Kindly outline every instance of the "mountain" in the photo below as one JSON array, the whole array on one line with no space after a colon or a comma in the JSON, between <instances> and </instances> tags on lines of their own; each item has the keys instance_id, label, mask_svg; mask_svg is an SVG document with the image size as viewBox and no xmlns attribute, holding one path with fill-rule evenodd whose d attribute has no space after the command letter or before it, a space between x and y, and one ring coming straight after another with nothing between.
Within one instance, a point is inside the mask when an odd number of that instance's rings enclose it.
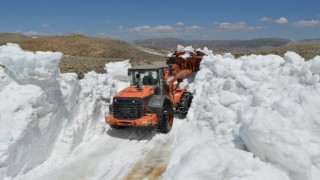
<instances>
[{"instance_id":1,"label":"mountain","mask_svg":"<svg viewBox=\"0 0 320 180\"><path fill-rule=\"evenodd\" d=\"M135 41L135 44L143 47L150 48L160 51L165 52L170 52L176 48L177 44L184 45L182 46L187 46L191 45L195 48L200 48L207 47L214 50L219 51L217 52L224 51L229 51L238 50L253 49L267 46L270 47L275 47L279 46L284 45L290 42L290 39L274 38L262 38L250 40L185 40L174 38L159 38L155 39L149 39L145 40Z\"/></svg>"}]
</instances>

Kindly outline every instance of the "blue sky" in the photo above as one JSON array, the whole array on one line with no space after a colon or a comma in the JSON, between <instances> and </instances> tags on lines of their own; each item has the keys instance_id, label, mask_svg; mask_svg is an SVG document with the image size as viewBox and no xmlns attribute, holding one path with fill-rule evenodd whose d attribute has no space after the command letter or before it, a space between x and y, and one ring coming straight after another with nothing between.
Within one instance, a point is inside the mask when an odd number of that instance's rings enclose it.
<instances>
[{"instance_id":1,"label":"blue sky","mask_svg":"<svg viewBox=\"0 0 320 180\"><path fill-rule=\"evenodd\" d=\"M294 40L316 38L320 38L320 1L318 0L240 0L179 0L178 1L168 0L155 1L149 0L103 0L93 0L89 1L73 0L7 0L0 3L0 32L14 32L31 35L40 34L49 35L75 33L83 33L87 35L112 37L129 41L141 39L164 37L173 37L185 39L249 39L263 37L276 37L293 39Z\"/></svg>"}]
</instances>

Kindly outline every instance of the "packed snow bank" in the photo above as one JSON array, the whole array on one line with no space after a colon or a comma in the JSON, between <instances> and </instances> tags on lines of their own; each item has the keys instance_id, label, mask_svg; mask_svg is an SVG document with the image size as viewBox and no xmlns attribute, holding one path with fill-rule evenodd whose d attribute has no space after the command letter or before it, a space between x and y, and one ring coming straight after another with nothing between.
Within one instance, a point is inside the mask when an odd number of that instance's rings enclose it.
<instances>
[{"instance_id":1,"label":"packed snow bank","mask_svg":"<svg viewBox=\"0 0 320 180\"><path fill-rule=\"evenodd\" d=\"M211 142L201 145L197 146L190 151L185 158L181 159L179 166L174 166L168 173L165 179L240 179L242 178L255 180L259 179L264 180L274 179L281 180L288 180L287 176L282 172L278 171L274 166L266 164L256 158L253 158L253 154L248 153L244 151L239 150L232 148L222 147Z\"/></svg>"},{"instance_id":2,"label":"packed snow bank","mask_svg":"<svg viewBox=\"0 0 320 180\"><path fill-rule=\"evenodd\" d=\"M293 52L287 52L284 58L274 55L255 55L245 56L235 59L231 54L219 55L208 55L201 61L201 70L197 73L194 83L194 98L187 117L188 121L181 127L176 137L175 145L164 179L218 179L231 178L238 179L242 178L249 179L320 179L320 112L319 108L320 96L319 71L320 65L319 56L307 62L297 54ZM244 164L238 167L238 162ZM257 157L252 157L251 152Z\"/></svg>"},{"instance_id":3,"label":"packed snow bank","mask_svg":"<svg viewBox=\"0 0 320 180\"><path fill-rule=\"evenodd\" d=\"M47 158L50 154L61 128L61 125L66 119L64 115L67 111L63 103L63 97L56 77L59 73L58 65L62 55L61 53L43 52L37 52L35 53L22 51L18 45L10 44L0 47L0 63L7 68L0 68L0 103L0 158L0 177L8 175L16 175L21 172L25 172L33 168Z\"/></svg>"},{"instance_id":4,"label":"packed snow bank","mask_svg":"<svg viewBox=\"0 0 320 180\"><path fill-rule=\"evenodd\" d=\"M108 76L112 77L113 81L112 83L113 87L113 91L111 92L111 96L115 95L115 93L120 91L125 88L129 86L129 80L128 73L128 69L131 68L131 63L130 65L129 60L125 60L125 61L116 62L112 62L107 64L105 64L105 71L107 72Z\"/></svg>"},{"instance_id":5,"label":"packed snow bank","mask_svg":"<svg viewBox=\"0 0 320 180\"><path fill-rule=\"evenodd\" d=\"M112 62L105 65L105 71L115 79L120 80L128 80L128 70L131 66L131 63L130 65L129 60L125 60L125 61L116 62Z\"/></svg>"},{"instance_id":6,"label":"packed snow bank","mask_svg":"<svg viewBox=\"0 0 320 180\"><path fill-rule=\"evenodd\" d=\"M104 115L108 112L108 107L112 92L116 92L115 87L115 81L110 75L91 72L87 73L83 79L79 81L74 73L61 74L58 67L62 54L50 52L30 52L24 51L17 45L13 44L9 44L0 47L0 94L0 179L7 177L17 177L24 174L49 158L56 155L67 155L83 142L96 139L102 135L105 131ZM124 67L129 67L130 63L126 61L117 63Z\"/></svg>"},{"instance_id":7,"label":"packed snow bank","mask_svg":"<svg viewBox=\"0 0 320 180\"><path fill-rule=\"evenodd\" d=\"M249 150L253 152L264 161L275 164L288 171L289 175L294 179L311 179L313 173L317 173L319 176L320 164L320 111L318 107L320 106L320 92L319 75L315 73L319 66L313 65L318 61L318 57L306 63L300 56L291 52L285 54L286 62L279 69L279 73L272 75L265 82L258 84L253 90L257 90L253 95L254 103L246 109L241 117L242 125L240 131L241 136ZM314 180L320 177L313 177Z\"/></svg>"},{"instance_id":8,"label":"packed snow bank","mask_svg":"<svg viewBox=\"0 0 320 180\"><path fill-rule=\"evenodd\" d=\"M203 49L207 55L201 63L201 69L197 74L193 83L185 82L181 83L195 94L186 122L182 121L175 138L175 142L166 172L162 175L163 179L320 179L320 109L320 87L319 83L320 69L320 56L306 62L298 54L291 52L286 53L284 58L274 55L255 55L245 56L235 59L231 54L215 55L209 49ZM46 178L37 176L37 172L59 167L66 167L62 157L67 157L79 147L88 147L105 133L104 116L107 112L112 95L126 85L127 68L131 67L128 61L114 63L106 65L107 74L87 73L83 80L78 80L76 73L60 74L58 66L61 57L61 53L41 52L34 53L22 51L17 45L10 44L0 47L0 64L7 67L0 67L0 179L13 177L17 179L34 179L31 177ZM121 156L112 153L112 148L106 148L114 157L104 162L99 162L101 177L109 177L116 165L118 174L122 171L120 159L136 158L137 151ZM121 144L119 152L125 154L127 147L137 145L141 151L145 150L145 142L138 144L139 140L128 140L128 144ZM105 153L104 149L99 149L97 159ZM119 138L111 143L116 144L120 142ZM193 51L191 46L185 50ZM83 159L77 162L87 162ZM108 166L107 170L103 171Z\"/></svg>"}]
</instances>

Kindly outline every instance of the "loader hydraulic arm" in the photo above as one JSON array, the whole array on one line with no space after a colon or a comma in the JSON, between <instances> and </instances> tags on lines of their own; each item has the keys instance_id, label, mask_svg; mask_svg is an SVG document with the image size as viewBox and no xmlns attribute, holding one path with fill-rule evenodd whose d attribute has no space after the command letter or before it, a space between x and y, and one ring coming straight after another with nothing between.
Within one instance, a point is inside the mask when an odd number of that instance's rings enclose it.
<instances>
[{"instance_id":1,"label":"loader hydraulic arm","mask_svg":"<svg viewBox=\"0 0 320 180\"><path fill-rule=\"evenodd\" d=\"M182 70L171 79L168 85L169 87L169 93L170 99L173 99L174 97L174 90L175 90L174 86L174 82L179 79L181 79L181 80L185 78L185 77L189 75L194 71L187 69L183 70Z\"/></svg>"}]
</instances>

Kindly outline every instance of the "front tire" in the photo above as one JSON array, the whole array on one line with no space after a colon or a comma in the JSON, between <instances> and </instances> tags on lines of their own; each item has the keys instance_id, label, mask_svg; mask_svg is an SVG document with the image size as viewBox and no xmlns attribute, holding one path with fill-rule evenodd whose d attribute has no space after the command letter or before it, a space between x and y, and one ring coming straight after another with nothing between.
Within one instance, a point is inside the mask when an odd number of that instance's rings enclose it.
<instances>
[{"instance_id":1,"label":"front tire","mask_svg":"<svg viewBox=\"0 0 320 180\"><path fill-rule=\"evenodd\" d=\"M176 111L179 116L179 118L183 119L186 118L187 114L191 104L193 97L193 95L189 92L184 92L180 99L179 103L177 104Z\"/></svg>"},{"instance_id":2,"label":"front tire","mask_svg":"<svg viewBox=\"0 0 320 180\"><path fill-rule=\"evenodd\" d=\"M172 129L173 121L173 109L172 104L169 100L167 103L165 103L158 118L158 122L157 129L158 132L166 134L167 133Z\"/></svg>"}]
</instances>

